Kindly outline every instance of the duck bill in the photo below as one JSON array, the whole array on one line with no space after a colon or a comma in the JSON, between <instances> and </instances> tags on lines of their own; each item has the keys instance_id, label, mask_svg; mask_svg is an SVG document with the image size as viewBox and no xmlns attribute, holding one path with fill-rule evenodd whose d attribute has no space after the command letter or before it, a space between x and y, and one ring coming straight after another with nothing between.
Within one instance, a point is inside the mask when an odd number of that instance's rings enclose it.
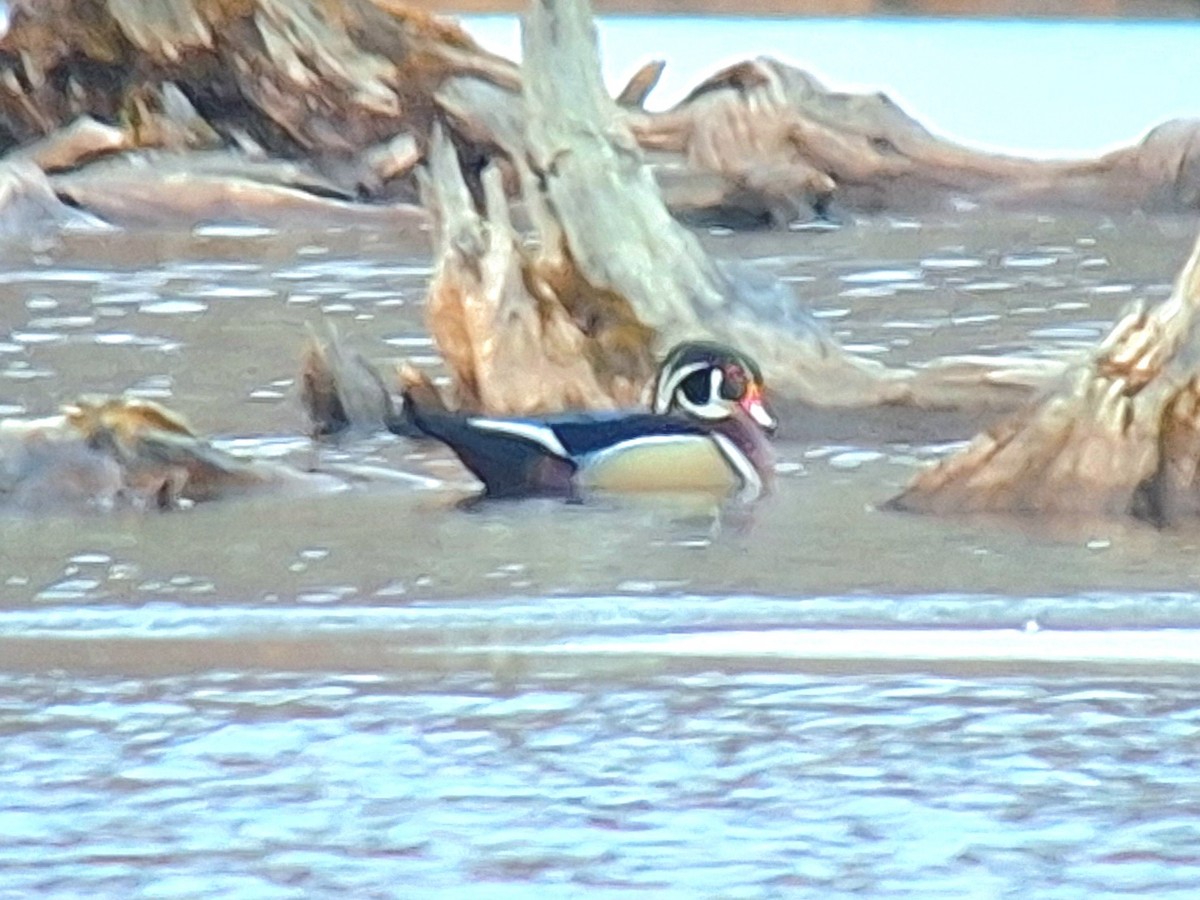
<instances>
[{"instance_id":1,"label":"duck bill","mask_svg":"<svg viewBox=\"0 0 1200 900\"><path fill-rule=\"evenodd\" d=\"M769 434L773 434L777 428L778 421L765 404L762 390L760 386L751 384L739 403L743 410L749 415L751 419Z\"/></svg>"}]
</instances>

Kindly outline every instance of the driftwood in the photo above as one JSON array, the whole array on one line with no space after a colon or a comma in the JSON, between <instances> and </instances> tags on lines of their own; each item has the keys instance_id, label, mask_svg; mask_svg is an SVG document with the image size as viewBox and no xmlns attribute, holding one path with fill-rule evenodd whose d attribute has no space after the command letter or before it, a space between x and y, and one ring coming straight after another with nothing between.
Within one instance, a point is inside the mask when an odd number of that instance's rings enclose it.
<instances>
[{"instance_id":1,"label":"driftwood","mask_svg":"<svg viewBox=\"0 0 1200 900\"><path fill-rule=\"evenodd\" d=\"M0 154L28 146L95 118L114 132L99 139L90 125L73 133L74 152L56 160L43 155L49 172L109 153L151 148L178 152L221 147L310 162L353 196L370 199L414 199L413 168L426 152L434 123L446 114L472 176L500 147L514 148L497 121L525 127L523 75L514 64L481 50L459 27L393 0L23 0L12 5L10 28L0 40ZM706 80L673 110L652 115L639 108L661 73L661 63L645 66L620 95L621 113L636 143L653 155L654 169L674 213L734 225L781 223L835 211L956 209L964 203L1043 210L1071 206L1100 210L1176 210L1200 208L1200 122L1179 120L1159 127L1139 144L1090 161L1044 162L980 153L933 136L882 95L832 93L807 73L773 60L761 59L735 65ZM451 85L461 94L484 93L489 102L464 106ZM510 169L507 187L515 192L518 180Z\"/></svg>"},{"instance_id":2,"label":"driftwood","mask_svg":"<svg viewBox=\"0 0 1200 900\"><path fill-rule=\"evenodd\" d=\"M884 94L847 94L829 90L810 74L766 57L732 66L706 80L671 112L630 116L630 126L643 147L683 158L685 172L696 178L706 173L719 177L722 196L712 196L713 184L696 185L697 207L725 206L741 213L785 221L838 207L850 210L908 210L951 209L965 204L1004 208L1178 211L1200 209L1200 120L1175 120L1156 128L1138 144L1088 161L1043 161L979 152L935 136L901 110ZM683 205L687 185L675 187Z\"/></svg>"},{"instance_id":3,"label":"driftwood","mask_svg":"<svg viewBox=\"0 0 1200 900\"><path fill-rule=\"evenodd\" d=\"M1031 408L979 435L968 447L920 474L890 506L900 509L942 512L1023 512L1101 515L1132 513L1160 524L1171 523L1200 514L1200 241L1176 282L1172 297L1151 311L1135 310L1120 321L1098 349L1068 371L1059 386Z\"/></svg>"},{"instance_id":4,"label":"driftwood","mask_svg":"<svg viewBox=\"0 0 1200 900\"><path fill-rule=\"evenodd\" d=\"M439 261L427 296L427 317L438 347L455 377L455 405L494 412L519 413L635 405L653 370L647 330L621 295L582 279L557 229L557 221L542 207L535 207L540 240L529 248L512 227L498 168L490 167L483 173L484 213L477 212L451 145L436 132L431 152L428 195L439 222ZM529 197L536 202L541 194L530 184Z\"/></svg>"},{"instance_id":5,"label":"driftwood","mask_svg":"<svg viewBox=\"0 0 1200 900\"><path fill-rule=\"evenodd\" d=\"M367 204L303 164L284 160L251 158L232 150L205 150L184 155L148 149L101 160L82 168L49 175L46 181L56 197L111 224L127 228L148 227L186 229L208 222L243 222L278 228L358 225L414 230L428 220L422 208L407 203Z\"/></svg>"},{"instance_id":6,"label":"driftwood","mask_svg":"<svg viewBox=\"0 0 1200 900\"><path fill-rule=\"evenodd\" d=\"M431 159L432 204L442 222L439 269L430 291L430 329L457 380L461 404L495 413L625 404L638 397L651 376L653 356L669 344L689 338L712 338L741 347L758 360L777 394L821 406L866 406L891 403L950 408L962 404L1008 406L1062 367L1025 361L958 359L917 371L891 369L846 353L823 325L797 303L785 285L744 264L711 260L692 233L670 217L627 124L627 117L603 90L591 18L584 2L535 2L525 23L525 84L519 117L492 88L453 79L439 96L457 123L483 124L510 162L538 239L531 254L515 236L496 167L484 170L484 215L477 214L456 161L442 153Z\"/></svg>"},{"instance_id":7,"label":"driftwood","mask_svg":"<svg viewBox=\"0 0 1200 900\"><path fill-rule=\"evenodd\" d=\"M534 3L525 23L525 86L519 112L493 87L456 79L439 96L460 128L481 128L514 165L526 212L538 235L537 250L528 253L513 229L496 166L484 171L484 215L476 213L456 159L435 153L430 166L430 199L441 222L439 265L428 299L431 331L456 378L461 404L497 413L581 406L627 405L638 400L652 373L652 360L660 343L698 336L731 338L765 362L772 378L779 380L781 369L763 358L769 350L835 375L828 383L846 386L842 396L868 403L893 398L890 372L844 354L825 330L774 282L709 259L691 234L671 219L618 108L603 90L590 17L583 3ZM755 343L756 316L765 311L772 325L762 327Z\"/></svg>"},{"instance_id":8,"label":"driftwood","mask_svg":"<svg viewBox=\"0 0 1200 900\"><path fill-rule=\"evenodd\" d=\"M30 161L17 159L9 161L0 161L0 239L50 233L66 228L102 229L108 227L94 217L66 205L57 195L43 171Z\"/></svg>"},{"instance_id":9,"label":"driftwood","mask_svg":"<svg viewBox=\"0 0 1200 900\"><path fill-rule=\"evenodd\" d=\"M498 84L517 85L516 67L479 49L456 25L384 0L255 0L233 3L222 0L150 0L98 3L87 0L15 3L8 32L0 40L0 152L35 162L49 175L57 196L123 226L175 224L183 227L216 218L277 224L299 219L339 222L390 220L361 202L364 197L415 200L412 170L422 155L417 136L426 135L438 111L432 95L445 76L472 72ZM94 161L146 149L158 152L97 169ZM294 178L279 177L282 159L300 171ZM225 158L224 172L211 163L214 155ZM224 148L224 154L194 155Z\"/></svg>"},{"instance_id":10,"label":"driftwood","mask_svg":"<svg viewBox=\"0 0 1200 900\"><path fill-rule=\"evenodd\" d=\"M179 105L193 109L210 134L229 142L250 140L274 155L353 158L367 148L387 143L402 132L426 133L436 111L431 96L447 74L477 73L495 82L517 85L516 67L483 51L457 25L389 0L145 0L31 0L13 5L8 33L0 41L0 151L44 137L85 115L121 125L136 146L161 146L165 135L179 135Z\"/></svg>"},{"instance_id":11,"label":"driftwood","mask_svg":"<svg viewBox=\"0 0 1200 900\"><path fill-rule=\"evenodd\" d=\"M344 483L332 476L304 472L278 463L247 459L220 450L194 432L180 416L156 403L132 398L95 398L76 401L57 415L30 419L10 418L0 420L0 512L31 512L55 510L167 509L189 504L261 492L313 492L340 488Z\"/></svg>"},{"instance_id":12,"label":"driftwood","mask_svg":"<svg viewBox=\"0 0 1200 900\"><path fill-rule=\"evenodd\" d=\"M984 386L1011 374L1015 384L1030 385L1050 371L1032 364L1029 370L966 360L918 373L884 370L853 360L772 286L708 260L690 235L667 216L620 114L601 89L587 13L580 4L544 2L534 6L526 25L525 133L492 111L516 167L530 216L540 234L540 253L557 258L572 280L623 298L655 335L714 334L746 347L766 364L772 384L783 383L795 395L826 401L838 386L847 386L835 402L947 402L959 388L977 398ZM1196 473L1200 467L1200 374L1200 339L1192 338L1192 311L1200 302L1200 244L1172 299L1152 314L1134 313L1091 359L1062 375L1063 386L1032 412L977 439L967 451L922 475L893 505L904 509L1116 513L1135 512L1158 521L1172 521L1200 510ZM433 159L431 179L442 219L441 264L431 295L431 327L461 387L460 402L500 411L529 411L521 399L534 395L537 405L592 404L603 370L547 365L582 358L579 349L605 329L571 306L569 293L532 289L528 255L513 233L494 167L485 173L485 215L478 215L448 151ZM459 117L472 101L461 89L451 99ZM495 350L508 341L515 354Z\"/></svg>"},{"instance_id":13,"label":"driftwood","mask_svg":"<svg viewBox=\"0 0 1200 900\"><path fill-rule=\"evenodd\" d=\"M1064 380L1046 400L921 476L893 504L903 509L1137 513L1163 523L1196 514L1200 449L1200 348L1191 326L1200 296L1200 264L1194 255L1170 301L1151 313L1134 312L1089 360L1062 374L1062 365L963 359L911 372L853 358L776 282L746 267L714 261L669 213L642 154L646 147L679 169L677 199L701 183L711 198L696 207L785 220L831 208L928 208L944 202L1193 209L1199 202L1196 126L1171 122L1137 147L1088 163L1040 163L972 153L930 136L884 99L832 95L802 73L763 60L726 70L669 113L650 115L638 109L655 73L642 73L616 104L601 86L591 22L582 0L536 0L526 25L525 72L481 52L451 27L379 2L318 0L152 0L148 3L54 0L14 8L13 27L0 43L0 141L56 173L64 191L108 153L147 147L230 148L315 161L322 175L297 175L307 193L339 203L413 174L417 158L426 159L425 194L438 222L439 263L429 296L430 327L455 377L457 405L504 413L636 402L658 349L681 338L713 337L739 345L760 360L775 390L818 405L1011 403L1055 374ZM199 438L155 413L131 431L89 411L55 420L54 431L85 450L116 448L98 470L108 497L132 496L148 506L217 495L223 482ZM317 411L328 420L396 416L366 369L361 403L328 404ZM117 135L88 126L58 131L90 114L115 122ZM12 431L19 450L40 446L46 432ZM519 211L537 238L528 242L514 226Z\"/></svg>"}]
</instances>

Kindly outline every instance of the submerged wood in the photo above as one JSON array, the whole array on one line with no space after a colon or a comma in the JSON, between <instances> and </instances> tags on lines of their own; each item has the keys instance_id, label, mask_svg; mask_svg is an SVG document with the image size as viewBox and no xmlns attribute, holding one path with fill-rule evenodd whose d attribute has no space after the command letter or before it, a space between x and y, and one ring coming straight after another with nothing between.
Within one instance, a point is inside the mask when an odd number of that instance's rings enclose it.
<instances>
[{"instance_id":1,"label":"submerged wood","mask_svg":"<svg viewBox=\"0 0 1200 900\"><path fill-rule=\"evenodd\" d=\"M0 160L0 239L20 236L25 237L53 232L66 228L103 229L106 225L94 217L66 205L57 195L43 171L29 160Z\"/></svg>"},{"instance_id":2,"label":"submerged wood","mask_svg":"<svg viewBox=\"0 0 1200 900\"><path fill-rule=\"evenodd\" d=\"M1093 514L1133 514L1164 525L1200 514L1200 241L1176 282L1172 296L1153 310L1136 309L1124 317L1096 350L1068 370L1059 386L1026 411L987 430L964 449L918 475L891 504L894 508L938 512L1007 512Z\"/></svg>"},{"instance_id":3,"label":"submerged wood","mask_svg":"<svg viewBox=\"0 0 1200 900\"><path fill-rule=\"evenodd\" d=\"M178 506L265 491L317 491L340 487L341 482L329 476L304 472L278 463L247 459L220 450L194 432L180 416L158 404L134 398L86 398L69 405L59 414L41 418L0 418L0 511L34 512L52 510L170 509Z\"/></svg>"}]
</instances>

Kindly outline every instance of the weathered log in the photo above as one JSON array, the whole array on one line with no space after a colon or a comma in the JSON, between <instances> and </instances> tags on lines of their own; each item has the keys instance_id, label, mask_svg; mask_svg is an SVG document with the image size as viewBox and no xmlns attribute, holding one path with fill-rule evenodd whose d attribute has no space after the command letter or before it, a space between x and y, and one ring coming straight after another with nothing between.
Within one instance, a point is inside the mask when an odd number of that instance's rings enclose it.
<instances>
[{"instance_id":1,"label":"weathered log","mask_svg":"<svg viewBox=\"0 0 1200 900\"><path fill-rule=\"evenodd\" d=\"M557 221L540 202L539 188L526 178L531 213L541 240L529 248L513 228L499 170L491 166L483 172L484 212L477 213L452 146L435 131L430 160L428 196L439 222L438 264L427 295L427 318L442 355L455 377L455 405L494 412L529 413L575 408L601 408L636 404L653 371L647 331L623 298L584 279L563 244Z\"/></svg>"},{"instance_id":2,"label":"weathered log","mask_svg":"<svg viewBox=\"0 0 1200 900\"><path fill-rule=\"evenodd\" d=\"M513 226L499 168L491 164L481 173L482 210L477 209L453 145L439 127L434 129L423 184L424 199L434 216L437 265L427 293L426 319L453 381L449 397L444 397L413 369L401 373L405 393L421 391L425 406L441 405L506 414L535 414L573 408L607 408L637 405L653 371L648 332L625 300L582 279L565 246L559 225L544 204L537 184L522 163L529 213L537 238L527 242ZM301 398L315 436L384 429L403 434L412 431L382 377L361 356L348 350L336 333L309 336L301 368Z\"/></svg>"},{"instance_id":3,"label":"weathered log","mask_svg":"<svg viewBox=\"0 0 1200 900\"><path fill-rule=\"evenodd\" d=\"M392 0L26 0L13 5L9 30L0 40L0 153L49 135L86 114L119 128L130 147L256 146L272 155L308 159L369 196L408 196L410 166L424 148L439 112L438 93L451 79L471 80L497 89L492 98L523 123L520 73L515 65L482 50L458 27ZM1089 161L1047 162L976 152L930 134L883 96L830 92L811 75L772 60L760 59L732 66L702 83L674 110L653 115L638 109L662 68L655 62L636 74L619 99L637 143L654 152L672 210L689 217L738 225L787 222L840 208L852 211L951 209L962 203L1039 208L1178 210L1200 206L1200 124L1194 121L1167 122L1139 144ZM454 123L458 145L481 159L504 141L485 122L458 115ZM417 153L387 149L396 134L409 134ZM475 105L470 113L486 117L489 108Z\"/></svg>"},{"instance_id":4,"label":"weathered log","mask_svg":"<svg viewBox=\"0 0 1200 900\"><path fill-rule=\"evenodd\" d=\"M653 60L639 68L630 79L623 90L614 99L619 106L626 107L641 108L650 94L657 85L667 64L664 60Z\"/></svg>"},{"instance_id":5,"label":"weathered log","mask_svg":"<svg viewBox=\"0 0 1200 900\"><path fill-rule=\"evenodd\" d=\"M107 226L92 216L64 204L57 196L42 170L30 161L18 160L0 160L0 239L46 234L65 228L103 229Z\"/></svg>"},{"instance_id":6,"label":"weathered log","mask_svg":"<svg viewBox=\"0 0 1200 900\"><path fill-rule=\"evenodd\" d=\"M179 99L194 109L207 128L231 144L247 137L276 155L349 158L402 132L426 133L436 113L432 94L447 75L471 73L515 87L519 83L515 65L483 51L457 25L389 0L38 0L14 4L8 32L0 40L0 152L45 136L86 114L122 126L137 146L163 146L160 113L177 123ZM181 137L177 128L169 128L172 141Z\"/></svg>"},{"instance_id":7,"label":"weathered log","mask_svg":"<svg viewBox=\"0 0 1200 900\"><path fill-rule=\"evenodd\" d=\"M1095 515L1132 513L1158 523L1173 523L1200 511L1200 241L1178 278L1172 296L1152 311L1134 310L1121 320L1098 349L1069 369L1058 387L1026 411L984 432L961 451L920 473L890 505L899 509L941 512L981 512L1067 513Z\"/></svg>"},{"instance_id":8,"label":"weathered log","mask_svg":"<svg viewBox=\"0 0 1200 900\"><path fill-rule=\"evenodd\" d=\"M624 116L637 143L652 154L653 169L673 212L688 221L734 225L781 225L841 211L954 211L973 206L1012 209L1176 212L1200 208L1200 120L1176 120L1157 127L1137 144L1096 158L1070 161L1038 160L978 151L934 135L902 111L884 94L849 94L829 90L810 74L772 59L762 58L728 67L705 81L671 111L650 113L638 110L662 69L654 62L636 75L617 100L631 107ZM493 143L513 151L512 130L528 116L522 100L506 88L483 88L475 78L451 78L437 95L463 136L488 147Z\"/></svg>"},{"instance_id":9,"label":"weathered log","mask_svg":"<svg viewBox=\"0 0 1200 900\"><path fill-rule=\"evenodd\" d=\"M720 176L729 203L745 211L757 202L764 215L783 221L828 210L832 204L851 210L903 209L907 210L952 209L965 203L1010 208L1176 211L1200 208L1200 120L1176 120L1156 128L1139 144L1085 161L1044 161L976 151L931 134L882 93L855 95L829 90L812 75L767 57L729 67L705 81L674 109L661 114L631 114L630 126L643 147L684 157L686 172ZM710 196L711 183L699 189Z\"/></svg>"},{"instance_id":10,"label":"weathered log","mask_svg":"<svg viewBox=\"0 0 1200 900\"><path fill-rule=\"evenodd\" d=\"M10 173L22 171L26 194L37 183L47 195L43 207L55 208L54 197L71 205L70 215L47 218L48 223L90 220L84 211L120 227L164 227L187 228L212 221L241 222L284 227L295 223L372 224L401 228L424 224L427 215L418 207L407 203L361 204L356 192L322 174L305 162L265 157L260 148L187 150L190 139L179 138L177 150L141 149L128 130L112 127L85 116L48 136L7 154L0 162L11 164ZM364 158L377 183L410 171L420 159L411 136L404 134L368 151ZM0 217L16 223L31 220L27 203L19 204L11 193L0 193ZM207 126L192 124L177 107L168 125L164 119L158 127L179 129L178 134L197 133ZM24 228L12 227L0 230L9 237L26 233Z\"/></svg>"},{"instance_id":11,"label":"weathered log","mask_svg":"<svg viewBox=\"0 0 1200 900\"><path fill-rule=\"evenodd\" d=\"M824 327L776 280L743 264L711 260L693 235L670 217L620 111L603 89L590 14L584 2L537 0L524 27L525 93L521 114L497 100L497 88L456 79L438 95L457 120L484 124L519 172L526 204L539 229L542 265L555 253L572 282L612 301L581 309L561 289L549 292L576 325L576 330L545 328L537 341L513 340L512 365L479 365L508 335L533 333L529 327L515 325L517 308L530 321L548 322L544 293L532 300L523 292L493 285L491 292L511 298L504 305L506 320L496 313L497 300L480 307L442 301L438 286L452 277L475 279L461 294L483 296L478 273L514 272L523 267L504 204L493 183L485 212L491 223L476 223L465 188L452 186L445 196L458 195L459 218L472 223L465 237L442 236L443 253L431 298L431 331L459 380L464 402L495 412L515 410L513 398L527 395L533 383L537 408L550 403L541 368L552 360L580 359L578 330L604 348L607 334L636 364L629 374L640 387L650 376L649 359L666 344L690 338L713 338L741 347L761 362L771 385L781 394L818 405L845 406L905 403L933 406L958 405L969 390L975 403L1011 403L1011 394L1059 369L1050 364L962 360L921 371L895 370L847 354ZM552 365L568 392L556 400L597 406L594 386L577 370L571 375ZM603 383L612 353L590 357L590 369ZM597 319L595 308L613 309L612 320ZM458 178L456 165L434 179ZM525 281L508 274L509 286Z\"/></svg>"},{"instance_id":12,"label":"weathered log","mask_svg":"<svg viewBox=\"0 0 1200 900\"><path fill-rule=\"evenodd\" d=\"M81 168L51 175L48 181L56 196L121 227L190 228L205 222L237 222L275 227L331 225L371 225L411 230L428 221L427 214L419 207L407 203L367 204L302 163L276 159L255 159L233 150L215 150L184 154L147 150L100 160Z\"/></svg>"},{"instance_id":13,"label":"weathered log","mask_svg":"<svg viewBox=\"0 0 1200 900\"><path fill-rule=\"evenodd\" d=\"M438 110L432 96L445 77L470 73L491 83L518 86L517 67L478 48L457 26L387 0L153 0L103 3L96 0L52 0L13 5L9 30L0 40L0 153L13 150L60 176L53 184L60 197L123 226L163 225L174 215L180 228L216 218L286 225L295 213L312 214L318 221L412 221L411 212L377 214L362 198L414 200L417 192L411 178ZM147 156L99 169L86 163L133 150L206 151L225 146L228 167L218 172L209 153ZM326 176L280 179L268 172L270 159L300 161ZM162 188L186 180L187 193Z\"/></svg>"},{"instance_id":14,"label":"weathered log","mask_svg":"<svg viewBox=\"0 0 1200 900\"><path fill-rule=\"evenodd\" d=\"M402 400L395 399L383 377L362 355L347 348L334 327L327 323L324 335L310 327L303 352L299 376L300 398L314 438L386 432L415 436L419 432L409 427L401 411Z\"/></svg>"},{"instance_id":15,"label":"weathered log","mask_svg":"<svg viewBox=\"0 0 1200 900\"><path fill-rule=\"evenodd\" d=\"M10 153L6 159L13 160L20 159L30 161L47 173L52 173L76 168L94 159L130 150L135 146L126 132L114 127L106 125L89 116L83 116L70 124L36 141Z\"/></svg>"},{"instance_id":16,"label":"weathered log","mask_svg":"<svg viewBox=\"0 0 1200 900\"><path fill-rule=\"evenodd\" d=\"M341 488L345 483L328 475L304 472L279 463L244 458L222 451L194 433L181 417L158 404L133 398L90 398L66 406L61 414L37 419L0 419L0 510L29 512L80 509L167 509L189 504L262 492L311 492Z\"/></svg>"}]
</instances>

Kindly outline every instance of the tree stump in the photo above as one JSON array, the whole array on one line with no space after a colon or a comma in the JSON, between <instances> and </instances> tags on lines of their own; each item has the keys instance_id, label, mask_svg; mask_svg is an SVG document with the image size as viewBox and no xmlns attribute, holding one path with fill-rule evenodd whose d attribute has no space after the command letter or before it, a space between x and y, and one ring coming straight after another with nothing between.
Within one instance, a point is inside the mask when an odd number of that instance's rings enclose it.
<instances>
[{"instance_id":1,"label":"tree stump","mask_svg":"<svg viewBox=\"0 0 1200 900\"><path fill-rule=\"evenodd\" d=\"M890 502L892 508L939 512L1002 512L1098 515L1131 513L1165 525L1200 513L1200 262L1199 241L1176 282L1172 296L1150 312L1139 308L1124 317L1096 350L1065 373L1059 385L1027 410L980 434L964 449L916 476L904 492Z\"/></svg>"}]
</instances>

